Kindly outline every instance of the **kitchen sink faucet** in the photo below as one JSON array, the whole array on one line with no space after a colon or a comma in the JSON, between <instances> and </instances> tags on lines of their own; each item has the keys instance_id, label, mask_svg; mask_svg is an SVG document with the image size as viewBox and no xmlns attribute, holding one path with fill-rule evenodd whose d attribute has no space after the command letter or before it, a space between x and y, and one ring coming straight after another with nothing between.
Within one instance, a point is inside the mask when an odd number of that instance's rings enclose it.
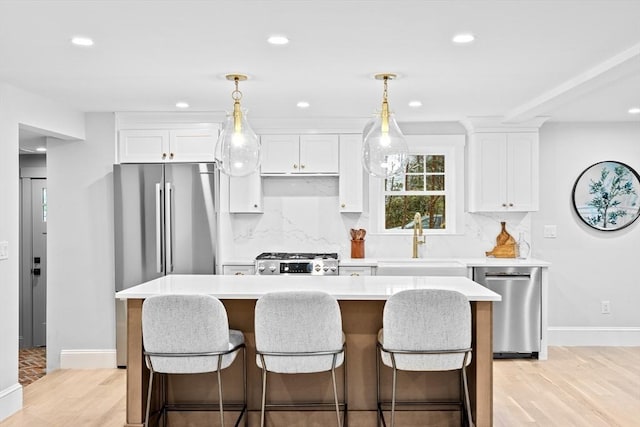
<instances>
[{"instance_id":1,"label":"kitchen sink faucet","mask_svg":"<svg viewBox=\"0 0 640 427\"><path fill-rule=\"evenodd\" d=\"M421 214L417 211L414 216L414 221L413 244L413 251L412 258L418 258L418 245L426 243L426 236L423 235L422 218ZM420 236L422 238L420 241Z\"/></svg>"}]
</instances>

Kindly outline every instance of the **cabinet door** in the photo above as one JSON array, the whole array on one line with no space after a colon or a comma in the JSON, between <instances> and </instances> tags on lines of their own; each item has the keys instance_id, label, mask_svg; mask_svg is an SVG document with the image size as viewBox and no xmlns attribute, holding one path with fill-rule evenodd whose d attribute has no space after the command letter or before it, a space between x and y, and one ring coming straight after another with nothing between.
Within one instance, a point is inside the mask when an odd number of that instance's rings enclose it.
<instances>
[{"instance_id":1,"label":"cabinet door","mask_svg":"<svg viewBox=\"0 0 640 427\"><path fill-rule=\"evenodd\" d=\"M339 170L339 140L338 135L302 135L300 138L300 158L299 173L319 173L338 174Z\"/></svg>"},{"instance_id":2,"label":"cabinet door","mask_svg":"<svg viewBox=\"0 0 640 427\"><path fill-rule=\"evenodd\" d=\"M259 171L244 177L229 177L229 211L232 213L263 213L262 179Z\"/></svg>"},{"instance_id":3,"label":"cabinet door","mask_svg":"<svg viewBox=\"0 0 640 427\"><path fill-rule=\"evenodd\" d=\"M534 211L539 209L538 196L539 174L538 135L534 133L510 133L508 136L507 147L507 201L509 211Z\"/></svg>"},{"instance_id":4,"label":"cabinet door","mask_svg":"<svg viewBox=\"0 0 640 427\"><path fill-rule=\"evenodd\" d=\"M169 156L169 131L163 130L121 130L119 133L119 158L121 163L145 163L149 162L154 163L161 162L167 160Z\"/></svg>"},{"instance_id":5,"label":"cabinet door","mask_svg":"<svg viewBox=\"0 0 640 427\"><path fill-rule=\"evenodd\" d=\"M470 162L472 171L470 178L470 196L469 211L501 211L507 209L507 185L506 181L507 171L507 135L503 133L480 133L473 136L470 147Z\"/></svg>"},{"instance_id":6,"label":"cabinet door","mask_svg":"<svg viewBox=\"0 0 640 427\"><path fill-rule=\"evenodd\" d=\"M185 129L181 130L170 130L170 145L169 160L180 162L212 162L215 160L214 156L217 139L217 131L212 129Z\"/></svg>"},{"instance_id":7,"label":"cabinet door","mask_svg":"<svg viewBox=\"0 0 640 427\"><path fill-rule=\"evenodd\" d=\"M254 265L223 265L223 275L255 275L255 270Z\"/></svg>"},{"instance_id":8,"label":"cabinet door","mask_svg":"<svg viewBox=\"0 0 640 427\"><path fill-rule=\"evenodd\" d=\"M339 275L346 276L372 276L372 267L368 266L357 267L355 266L350 266L346 267L339 267Z\"/></svg>"},{"instance_id":9,"label":"cabinet door","mask_svg":"<svg viewBox=\"0 0 640 427\"><path fill-rule=\"evenodd\" d=\"M262 174L281 173L291 173L298 172L299 168L299 137L296 135L265 135L261 137L262 146L261 171Z\"/></svg>"},{"instance_id":10,"label":"cabinet door","mask_svg":"<svg viewBox=\"0 0 640 427\"><path fill-rule=\"evenodd\" d=\"M339 159L339 212L363 212L363 169L361 159L362 136L358 134L356 135L340 135L339 146L339 150L340 154Z\"/></svg>"}]
</instances>

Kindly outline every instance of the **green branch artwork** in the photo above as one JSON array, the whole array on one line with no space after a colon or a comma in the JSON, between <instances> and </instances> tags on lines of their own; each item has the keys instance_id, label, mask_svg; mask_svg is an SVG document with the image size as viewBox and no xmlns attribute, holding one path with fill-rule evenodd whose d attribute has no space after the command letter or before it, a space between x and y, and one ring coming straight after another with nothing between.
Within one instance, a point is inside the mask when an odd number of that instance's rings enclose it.
<instances>
[{"instance_id":1,"label":"green branch artwork","mask_svg":"<svg viewBox=\"0 0 640 427\"><path fill-rule=\"evenodd\" d=\"M605 230L609 225L617 226L620 219L628 215L627 210L621 208L622 201L620 199L622 196L635 195L637 194L633 186L633 176L628 168L619 164L613 167L613 174L606 166L601 169L599 180L591 180L589 186L589 193L594 197L586 204L595 209L595 214L586 217L587 222L591 225L600 227Z\"/></svg>"}]
</instances>

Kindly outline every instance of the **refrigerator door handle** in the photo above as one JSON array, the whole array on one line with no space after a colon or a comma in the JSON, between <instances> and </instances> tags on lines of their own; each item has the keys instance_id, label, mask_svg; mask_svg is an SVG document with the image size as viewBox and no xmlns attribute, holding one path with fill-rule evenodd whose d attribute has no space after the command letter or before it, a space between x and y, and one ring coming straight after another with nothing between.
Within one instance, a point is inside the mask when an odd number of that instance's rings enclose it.
<instances>
[{"instance_id":1,"label":"refrigerator door handle","mask_svg":"<svg viewBox=\"0 0 640 427\"><path fill-rule=\"evenodd\" d=\"M166 274L173 272L173 252L172 229L172 183L165 183L165 240L166 262Z\"/></svg>"},{"instance_id":2,"label":"refrigerator door handle","mask_svg":"<svg viewBox=\"0 0 640 427\"><path fill-rule=\"evenodd\" d=\"M162 226L161 207L162 193L161 184L156 182L155 199L155 213L156 235L156 270L159 274L163 272L163 260L162 243L163 239L162 232Z\"/></svg>"}]
</instances>

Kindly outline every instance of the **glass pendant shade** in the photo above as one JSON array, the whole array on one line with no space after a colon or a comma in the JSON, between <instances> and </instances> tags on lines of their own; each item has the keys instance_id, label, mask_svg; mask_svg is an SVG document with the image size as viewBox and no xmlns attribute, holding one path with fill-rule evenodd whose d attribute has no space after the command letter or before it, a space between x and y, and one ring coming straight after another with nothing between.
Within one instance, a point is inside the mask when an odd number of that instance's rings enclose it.
<instances>
[{"instance_id":1,"label":"glass pendant shade","mask_svg":"<svg viewBox=\"0 0 640 427\"><path fill-rule=\"evenodd\" d=\"M384 113L379 113L372 124L368 123L365 127L365 133L368 127L369 131L364 136L362 158L363 166L368 173L379 178L386 178L394 175L404 170L407 160L408 150L408 146L405 139L396 122L393 114L388 113L387 120L384 119Z\"/></svg>"},{"instance_id":2,"label":"glass pendant shade","mask_svg":"<svg viewBox=\"0 0 640 427\"><path fill-rule=\"evenodd\" d=\"M239 114L236 112L228 115L224 126L217 143L216 152L219 156L218 160L221 171L230 176L246 176L258 170L260 163L260 142L258 137L249 125L246 119L246 111Z\"/></svg>"}]
</instances>

